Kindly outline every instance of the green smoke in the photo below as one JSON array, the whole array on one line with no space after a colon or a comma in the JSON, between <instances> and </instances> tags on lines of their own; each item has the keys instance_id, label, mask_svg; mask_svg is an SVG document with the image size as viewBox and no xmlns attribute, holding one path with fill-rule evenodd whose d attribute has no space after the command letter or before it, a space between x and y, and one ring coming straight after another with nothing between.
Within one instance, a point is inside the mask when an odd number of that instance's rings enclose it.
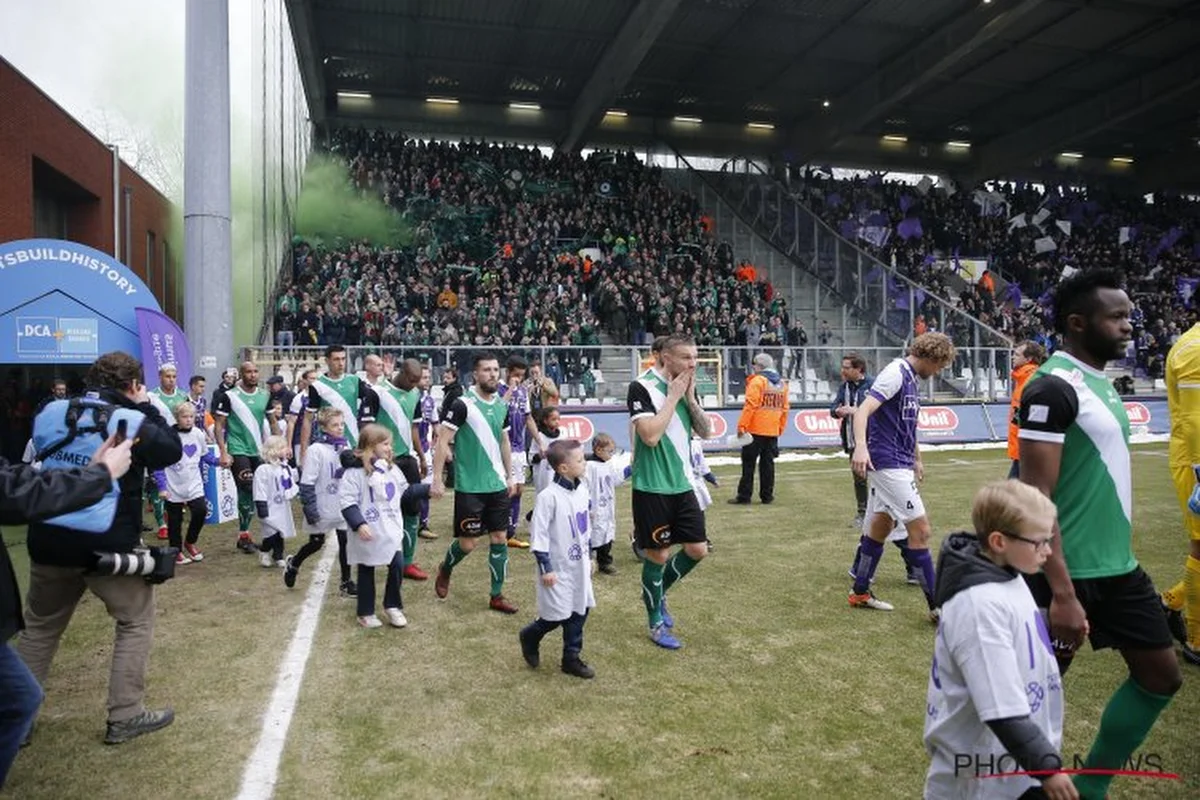
<instances>
[{"instance_id":1,"label":"green smoke","mask_svg":"<svg viewBox=\"0 0 1200 800\"><path fill-rule=\"evenodd\" d=\"M314 154L309 159L297 205L294 230L295 235L311 243L333 245L341 242L366 240L373 245L397 248L408 246L412 239L411 228L397 212L387 206L375 195L364 196L352 185L346 164L326 156Z\"/></svg>"}]
</instances>

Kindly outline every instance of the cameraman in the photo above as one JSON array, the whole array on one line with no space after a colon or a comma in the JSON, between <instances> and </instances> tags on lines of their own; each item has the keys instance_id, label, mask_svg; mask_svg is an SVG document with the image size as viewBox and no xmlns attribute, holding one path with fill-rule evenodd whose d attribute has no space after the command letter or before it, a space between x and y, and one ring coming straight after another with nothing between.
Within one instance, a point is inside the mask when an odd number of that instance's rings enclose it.
<instances>
[{"instance_id":1,"label":"cameraman","mask_svg":"<svg viewBox=\"0 0 1200 800\"><path fill-rule=\"evenodd\" d=\"M94 456L92 465L82 468L39 473L27 465L10 465L0 458L0 525L20 525L37 518L44 518L81 509L97 502L108 492L112 481L124 475L130 467L130 442L115 446L109 440ZM0 534L0 790L22 741L27 735L43 696L41 687L8 642L23 626L18 583L3 538Z\"/></svg>"},{"instance_id":2,"label":"cameraman","mask_svg":"<svg viewBox=\"0 0 1200 800\"><path fill-rule=\"evenodd\" d=\"M59 641L85 589L99 597L117 623L109 684L106 744L118 744L169 725L174 717L172 710L150 711L143 704L146 672L152 641L155 612L154 586L140 576L91 574L98 553L131 553L140 545L142 489L146 470L164 469L182 458L181 440L148 399L141 362L123 352L111 352L100 357L90 368L86 385L106 403L142 412L144 417L132 445L132 467L119 481L120 494L112 525L106 533L92 534L37 522L29 526L30 581L25 618L26 628L18 640L17 651L43 686Z\"/></svg>"}]
</instances>

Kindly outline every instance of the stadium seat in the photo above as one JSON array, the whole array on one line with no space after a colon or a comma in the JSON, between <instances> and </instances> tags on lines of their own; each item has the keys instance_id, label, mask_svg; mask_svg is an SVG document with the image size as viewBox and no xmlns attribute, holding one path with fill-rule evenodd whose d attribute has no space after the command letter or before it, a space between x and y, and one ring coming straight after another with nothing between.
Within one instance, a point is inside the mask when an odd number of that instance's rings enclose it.
<instances>
[{"instance_id":1,"label":"stadium seat","mask_svg":"<svg viewBox=\"0 0 1200 800\"><path fill-rule=\"evenodd\" d=\"M706 408L713 408L719 406L718 397L715 395L704 395L701 400L702 406Z\"/></svg>"},{"instance_id":2,"label":"stadium seat","mask_svg":"<svg viewBox=\"0 0 1200 800\"><path fill-rule=\"evenodd\" d=\"M577 397L569 397L565 399L565 405L573 406L577 406L582 404L581 400Z\"/></svg>"}]
</instances>

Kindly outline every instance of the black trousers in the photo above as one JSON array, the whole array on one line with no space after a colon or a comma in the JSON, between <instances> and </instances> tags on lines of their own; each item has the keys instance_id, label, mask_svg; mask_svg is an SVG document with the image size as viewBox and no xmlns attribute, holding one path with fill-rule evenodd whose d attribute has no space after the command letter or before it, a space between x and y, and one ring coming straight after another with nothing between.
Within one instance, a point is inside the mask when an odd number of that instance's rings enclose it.
<instances>
[{"instance_id":1,"label":"black trousers","mask_svg":"<svg viewBox=\"0 0 1200 800\"><path fill-rule=\"evenodd\" d=\"M359 564L357 568L357 616L368 616L375 613L376 588L375 583L375 567ZM387 566L383 568L385 572L383 603L384 608L403 608L401 593L403 562L403 555L398 551Z\"/></svg>"},{"instance_id":2,"label":"black trousers","mask_svg":"<svg viewBox=\"0 0 1200 800\"><path fill-rule=\"evenodd\" d=\"M759 494L762 502L770 502L774 499L775 481L774 461L777 451L777 437L752 435L753 441L742 448L742 472L737 491L737 498L749 501L753 494L755 465L757 461L760 481Z\"/></svg>"},{"instance_id":3,"label":"black trousers","mask_svg":"<svg viewBox=\"0 0 1200 800\"><path fill-rule=\"evenodd\" d=\"M587 617L587 612L583 614L574 613L565 620L549 621L537 618L524 629L532 632L538 642L553 630L561 626L563 630L563 659L577 658L582 651L583 643L583 630Z\"/></svg>"},{"instance_id":4,"label":"black trousers","mask_svg":"<svg viewBox=\"0 0 1200 800\"><path fill-rule=\"evenodd\" d=\"M205 522L208 513L206 499L202 497L183 503L165 502L166 517L170 547L181 548L183 540L181 536L183 512L185 507L191 512L186 537L186 542L194 545Z\"/></svg>"}]
</instances>

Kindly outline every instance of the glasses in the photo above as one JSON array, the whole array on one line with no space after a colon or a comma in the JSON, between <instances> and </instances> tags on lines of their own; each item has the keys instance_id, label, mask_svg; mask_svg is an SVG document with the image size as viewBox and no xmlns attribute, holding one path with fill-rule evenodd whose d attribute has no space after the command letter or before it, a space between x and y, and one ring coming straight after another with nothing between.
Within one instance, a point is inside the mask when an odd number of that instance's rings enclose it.
<instances>
[{"instance_id":1,"label":"glasses","mask_svg":"<svg viewBox=\"0 0 1200 800\"><path fill-rule=\"evenodd\" d=\"M999 531L1006 537L1032 545L1035 549L1050 549L1053 541L1053 536L1037 539L1028 538L1014 533Z\"/></svg>"}]
</instances>

